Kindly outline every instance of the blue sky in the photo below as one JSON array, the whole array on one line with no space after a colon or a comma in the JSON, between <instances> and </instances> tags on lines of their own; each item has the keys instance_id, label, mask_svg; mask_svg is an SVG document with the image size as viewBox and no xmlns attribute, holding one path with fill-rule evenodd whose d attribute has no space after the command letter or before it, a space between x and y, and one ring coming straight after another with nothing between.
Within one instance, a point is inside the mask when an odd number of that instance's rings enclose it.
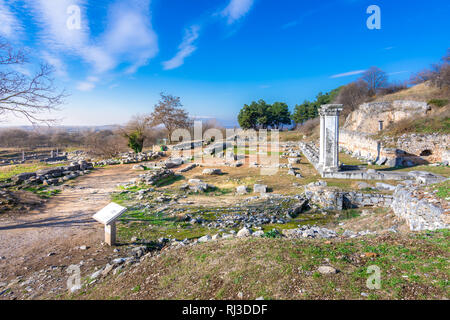
<instances>
[{"instance_id":1,"label":"blue sky","mask_svg":"<svg viewBox=\"0 0 450 320\"><path fill-rule=\"evenodd\" d=\"M71 93L62 109L51 117L60 118L63 125L87 125L122 124L135 114L151 112L161 91L180 96L185 107L191 115L200 118L213 117L228 125L234 124L239 110L244 104L262 98L269 102L285 101L291 108L306 99L313 99L319 91L327 91L356 79L363 70L375 65L389 73L392 80L405 80L411 74L439 60L449 47L450 13L450 2L445 0L416 1L412 0L328 0L317 1L283 0L56 0L0 0L0 35L17 45L29 48L34 60L42 60L56 67L57 84ZM366 11L370 5L378 5L381 11L381 29L369 30L365 23L370 15ZM76 16L73 5L80 9L80 28L67 28L68 18ZM8 124L26 124L26 120L9 117ZM28 65L20 70L25 73L31 72L33 67Z\"/></svg>"}]
</instances>

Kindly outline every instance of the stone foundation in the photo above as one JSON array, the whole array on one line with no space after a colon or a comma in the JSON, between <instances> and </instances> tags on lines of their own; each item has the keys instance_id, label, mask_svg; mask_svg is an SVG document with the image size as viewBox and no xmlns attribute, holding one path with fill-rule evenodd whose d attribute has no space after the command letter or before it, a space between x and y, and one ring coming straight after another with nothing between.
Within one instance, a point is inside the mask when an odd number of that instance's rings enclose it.
<instances>
[{"instance_id":1,"label":"stone foundation","mask_svg":"<svg viewBox=\"0 0 450 320\"><path fill-rule=\"evenodd\" d=\"M414 190L408 187L397 186L391 207L396 215L401 218L406 220L407 223L412 231L431 230L449 228L450 218L450 210L445 210L440 206L432 203L426 199L421 199L414 194Z\"/></svg>"},{"instance_id":2,"label":"stone foundation","mask_svg":"<svg viewBox=\"0 0 450 320\"><path fill-rule=\"evenodd\" d=\"M380 143L371 137L371 134L346 130L340 130L339 137L339 145L342 151L347 153L356 158L366 161L381 161L377 164L386 164L390 166L410 166L437 162L448 163L450 159L450 135L446 134L406 134L400 137L396 140L388 137L383 139ZM396 146L395 148L385 147L387 146Z\"/></svg>"},{"instance_id":3,"label":"stone foundation","mask_svg":"<svg viewBox=\"0 0 450 320\"><path fill-rule=\"evenodd\" d=\"M393 196L389 195L372 193L350 192L340 191L339 189L327 187L325 182L320 182L310 184L305 186L305 197L311 202L321 205L324 209L331 210L340 210L352 208L367 207L389 207L393 200Z\"/></svg>"}]
</instances>

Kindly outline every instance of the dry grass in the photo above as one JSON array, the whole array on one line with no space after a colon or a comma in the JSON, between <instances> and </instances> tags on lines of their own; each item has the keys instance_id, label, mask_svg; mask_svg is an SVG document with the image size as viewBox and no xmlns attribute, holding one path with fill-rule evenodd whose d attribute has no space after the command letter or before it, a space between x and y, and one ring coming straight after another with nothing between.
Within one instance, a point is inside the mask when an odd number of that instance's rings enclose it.
<instances>
[{"instance_id":1,"label":"dry grass","mask_svg":"<svg viewBox=\"0 0 450 320\"><path fill-rule=\"evenodd\" d=\"M436 87L428 85L427 83L423 83L414 86L405 90L402 90L398 92L378 97L373 101L378 102L386 101L403 100L413 100L427 102L432 99L448 99L450 93L446 90L440 89Z\"/></svg>"},{"instance_id":2,"label":"dry grass","mask_svg":"<svg viewBox=\"0 0 450 320\"><path fill-rule=\"evenodd\" d=\"M319 116L318 118L310 119L306 121L303 125L299 127L298 132L302 135L306 136L308 140L312 140L319 139L320 135L320 121Z\"/></svg>"},{"instance_id":3,"label":"dry grass","mask_svg":"<svg viewBox=\"0 0 450 320\"><path fill-rule=\"evenodd\" d=\"M279 137L281 142L294 141L301 141L303 138L303 133L302 133L298 130L294 130L292 131L284 131L279 133Z\"/></svg>"}]
</instances>

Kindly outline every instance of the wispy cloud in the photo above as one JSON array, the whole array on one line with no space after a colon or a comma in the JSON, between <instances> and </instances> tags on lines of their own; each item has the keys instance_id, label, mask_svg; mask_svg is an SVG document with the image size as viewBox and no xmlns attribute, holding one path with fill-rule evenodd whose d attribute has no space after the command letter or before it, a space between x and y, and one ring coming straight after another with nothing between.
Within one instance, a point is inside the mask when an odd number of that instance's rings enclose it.
<instances>
[{"instance_id":1,"label":"wispy cloud","mask_svg":"<svg viewBox=\"0 0 450 320\"><path fill-rule=\"evenodd\" d=\"M167 70L174 69L183 65L185 58L191 55L197 48L193 43L199 36L199 26L195 25L185 30L185 34L182 42L177 49L179 49L175 56L171 59L162 63L164 69Z\"/></svg>"},{"instance_id":2,"label":"wispy cloud","mask_svg":"<svg viewBox=\"0 0 450 320\"><path fill-rule=\"evenodd\" d=\"M41 53L41 56L45 62L53 67L56 73L59 77L66 78L68 77L67 68L64 62L58 57L53 55L46 51L45 51Z\"/></svg>"},{"instance_id":3,"label":"wispy cloud","mask_svg":"<svg viewBox=\"0 0 450 320\"><path fill-rule=\"evenodd\" d=\"M405 70L404 71L400 71L388 73L388 75L392 76L393 75L401 74L409 72L410 71Z\"/></svg>"},{"instance_id":4,"label":"wispy cloud","mask_svg":"<svg viewBox=\"0 0 450 320\"><path fill-rule=\"evenodd\" d=\"M330 78L338 78L350 76L364 73L367 70L354 70L356 71L351 71L343 73L337 74L330 76Z\"/></svg>"},{"instance_id":5,"label":"wispy cloud","mask_svg":"<svg viewBox=\"0 0 450 320\"><path fill-rule=\"evenodd\" d=\"M314 9L309 10L302 13L298 16L298 18L285 24L281 26L281 29L288 29L296 26L302 23L304 19L305 19L313 15L319 14L324 11L329 9L334 6L337 5L337 2L331 2L319 6Z\"/></svg>"},{"instance_id":6,"label":"wispy cloud","mask_svg":"<svg viewBox=\"0 0 450 320\"><path fill-rule=\"evenodd\" d=\"M228 25L229 24L231 24L238 20L247 14L247 13L251 8L253 4L254 0L231 0L227 7L222 11L222 15L227 18Z\"/></svg>"},{"instance_id":7,"label":"wispy cloud","mask_svg":"<svg viewBox=\"0 0 450 320\"><path fill-rule=\"evenodd\" d=\"M86 14L86 0L27 0L32 9L32 13L41 27L40 38L51 50L81 57L87 63L92 64L95 72L100 73L110 71L123 64L128 65L126 73L135 73L139 67L147 64L158 52L157 37L151 25L150 0L143 0L117 1L109 6L108 14L105 31L95 39L91 36L88 18ZM78 6L81 10L81 29L67 28L68 8L73 5Z\"/></svg>"},{"instance_id":8,"label":"wispy cloud","mask_svg":"<svg viewBox=\"0 0 450 320\"><path fill-rule=\"evenodd\" d=\"M9 39L13 39L17 37L18 31L21 31L22 27L21 24L12 12L9 7L5 4L4 0L0 0L0 36Z\"/></svg>"},{"instance_id":9,"label":"wispy cloud","mask_svg":"<svg viewBox=\"0 0 450 320\"><path fill-rule=\"evenodd\" d=\"M134 73L142 66L146 65L150 59L154 57L158 52L157 36L153 29L150 22L151 14L149 9L150 5L150 0L134 0L130 2L119 1L110 9L109 18L108 29L104 36L103 42L106 50L118 61L124 62L125 61L131 63L125 72L129 73Z\"/></svg>"},{"instance_id":10,"label":"wispy cloud","mask_svg":"<svg viewBox=\"0 0 450 320\"><path fill-rule=\"evenodd\" d=\"M83 92L91 91L96 87L96 83L100 81L100 80L98 77L90 76L88 77L87 77L85 81L79 82L77 85L77 89L80 91L85 91Z\"/></svg>"},{"instance_id":11,"label":"wispy cloud","mask_svg":"<svg viewBox=\"0 0 450 320\"><path fill-rule=\"evenodd\" d=\"M169 70L177 68L184 64L185 59L194 53L198 49L193 43L199 38L200 25L207 24L204 20L202 23L193 25L190 27L184 30L185 35L181 43L178 47L177 53L169 60L162 62L163 70ZM255 0L231 0L225 8L225 9L216 11L211 17L220 17L222 20L223 16L227 19L227 23L230 25L246 15L251 8ZM208 19L211 18L208 14Z\"/></svg>"}]
</instances>

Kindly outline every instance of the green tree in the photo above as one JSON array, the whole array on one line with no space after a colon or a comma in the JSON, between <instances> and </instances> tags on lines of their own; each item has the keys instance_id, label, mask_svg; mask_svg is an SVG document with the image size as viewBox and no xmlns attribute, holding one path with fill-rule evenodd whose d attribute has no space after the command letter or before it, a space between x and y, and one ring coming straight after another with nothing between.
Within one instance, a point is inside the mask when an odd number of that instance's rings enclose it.
<instances>
[{"instance_id":1,"label":"green tree","mask_svg":"<svg viewBox=\"0 0 450 320\"><path fill-rule=\"evenodd\" d=\"M138 130L127 135L128 141L128 146L136 153L142 152L143 147L145 138L143 134L140 132Z\"/></svg>"},{"instance_id":2,"label":"green tree","mask_svg":"<svg viewBox=\"0 0 450 320\"><path fill-rule=\"evenodd\" d=\"M265 129L272 125L273 119L271 110L271 106L268 104L262 99L260 99L257 103L257 125L261 128Z\"/></svg>"},{"instance_id":3,"label":"green tree","mask_svg":"<svg viewBox=\"0 0 450 320\"><path fill-rule=\"evenodd\" d=\"M276 103L272 104L270 108L272 120L272 124L271 124L274 128L278 129L284 124L289 125L291 122L291 115L287 104L282 102L274 102Z\"/></svg>"},{"instance_id":4,"label":"green tree","mask_svg":"<svg viewBox=\"0 0 450 320\"><path fill-rule=\"evenodd\" d=\"M294 108L294 112L292 116L292 120L297 124L302 124L306 121L308 120L307 107L309 104L308 100L307 102L306 100L305 102L299 105L296 105Z\"/></svg>"},{"instance_id":5,"label":"green tree","mask_svg":"<svg viewBox=\"0 0 450 320\"><path fill-rule=\"evenodd\" d=\"M124 136L128 141L128 145L133 151L137 153L142 152L145 140L147 139L150 125L145 117L146 116L136 115L132 117L132 118L122 130Z\"/></svg>"},{"instance_id":6,"label":"green tree","mask_svg":"<svg viewBox=\"0 0 450 320\"><path fill-rule=\"evenodd\" d=\"M319 113L318 114L318 110L320 106L316 103L311 103L306 107L307 111L307 113L308 119L312 119L318 117Z\"/></svg>"},{"instance_id":7,"label":"green tree","mask_svg":"<svg viewBox=\"0 0 450 320\"><path fill-rule=\"evenodd\" d=\"M257 129L258 121L257 123L258 117L258 104L255 102L253 102L249 105L245 104L243 108L240 111L238 115L238 122L241 128L245 130L252 129Z\"/></svg>"}]
</instances>

